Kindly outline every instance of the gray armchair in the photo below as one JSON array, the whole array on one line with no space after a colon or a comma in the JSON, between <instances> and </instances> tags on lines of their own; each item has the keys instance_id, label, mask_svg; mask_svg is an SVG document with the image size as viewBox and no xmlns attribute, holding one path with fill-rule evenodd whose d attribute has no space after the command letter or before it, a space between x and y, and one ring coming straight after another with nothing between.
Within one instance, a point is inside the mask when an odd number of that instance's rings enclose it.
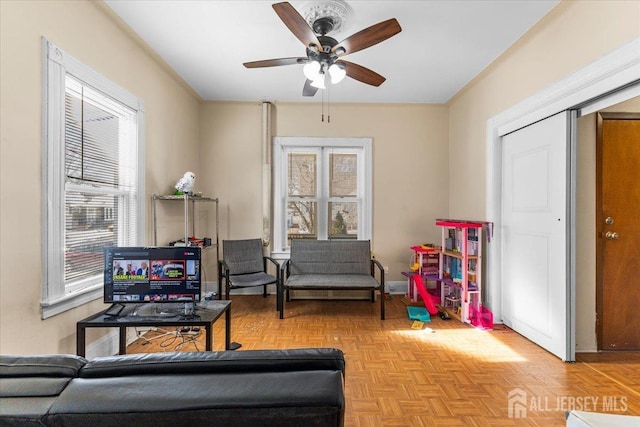
<instances>
[{"instance_id":1,"label":"gray armchair","mask_svg":"<svg viewBox=\"0 0 640 427\"><path fill-rule=\"evenodd\" d=\"M228 299L230 291L234 289L259 286L263 286L263 297L267 297L267 285L272 284L278 285L280 278L280 266L274 259L263 255L263 247L261 239L248 239L244 240L223 240L223 260L219 260L218 273L218 280L219 292L221 298ZM276 276L267 273L267 261L273 263L276 271ZM222 290L222 284L223 280L225 284L225 292L223 297Z\"/></svg>"}]
</instances>

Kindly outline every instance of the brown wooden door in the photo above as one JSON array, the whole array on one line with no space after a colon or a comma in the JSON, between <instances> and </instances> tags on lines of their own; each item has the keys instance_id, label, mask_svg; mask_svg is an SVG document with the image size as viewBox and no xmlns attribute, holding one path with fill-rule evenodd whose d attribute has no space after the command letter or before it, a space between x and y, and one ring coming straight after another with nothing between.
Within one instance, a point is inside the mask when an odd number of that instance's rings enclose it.
<instances>
[{"instance_id":1,"label":"brown wooden door","mask_svg":"<svg viewBox=\"0 0 640 427\"><path fill-rule=\"evenodd\" d=\"M597 142L598 165L597 170L598 187L597 202L598 207L596 228L598 233L597 264L597 326L598 348L602 350L640 350L640 114L627 114L603 113L598 115Z\"/></svg>"}]
</instances>

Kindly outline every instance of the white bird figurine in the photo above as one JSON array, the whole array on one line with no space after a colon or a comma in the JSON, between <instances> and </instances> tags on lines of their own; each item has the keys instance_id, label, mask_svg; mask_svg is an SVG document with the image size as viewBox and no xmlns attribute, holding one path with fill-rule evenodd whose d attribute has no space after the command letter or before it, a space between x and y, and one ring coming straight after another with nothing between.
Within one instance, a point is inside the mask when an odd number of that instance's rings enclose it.
<instances>
[{"instance_id":1,"label":"white bird figurine","mask_svg":"<svg viewBox=\"0 0 640 427\"><path fill-rule=\"evenodd\" d=\"M191 194L193 193L194 186L196 177L194 173L190 171L187 171L182 178L179 179L175 185L177 192Z\"/></svg>"}]
</instances>

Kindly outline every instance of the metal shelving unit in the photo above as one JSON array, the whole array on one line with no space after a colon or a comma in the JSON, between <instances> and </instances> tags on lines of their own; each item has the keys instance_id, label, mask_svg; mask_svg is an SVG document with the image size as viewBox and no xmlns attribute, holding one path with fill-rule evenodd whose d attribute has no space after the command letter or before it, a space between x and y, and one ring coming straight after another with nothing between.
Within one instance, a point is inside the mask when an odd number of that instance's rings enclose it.
<instances>
[{"instance_id":1,"label":"metal shelving unit","mask_svg":"<svg viewBox=\"0 0 640 427\"><path fill-rule=\"evenodd\" d=\"M184 235L185 243L189 241L189 236L195 236L195 203L215 203L215 237L213 235L211 247L215 247L216 251L216 264L219 259L219 199L199 196L191 196L187 194L181 195L159 195L153 194L152 199L153 227L154 233L154 245L157 245L157 214L156 203L159 201L170 201L177 202L182 201L184 204L184 226L185 224ZM188 225L191 224L191 229Z\"/></svg>"}]
</instances>

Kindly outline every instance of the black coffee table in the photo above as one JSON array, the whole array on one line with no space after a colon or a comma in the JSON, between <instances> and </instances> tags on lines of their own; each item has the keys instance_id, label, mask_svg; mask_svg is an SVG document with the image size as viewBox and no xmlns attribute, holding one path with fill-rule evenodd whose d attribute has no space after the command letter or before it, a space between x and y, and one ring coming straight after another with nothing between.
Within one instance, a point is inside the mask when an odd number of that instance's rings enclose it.
<instances>
[{"instance_id":1,"label":"black coffee table","mask_svg":"<svg viewBox=\"0 0 640 427\"><path fill-rule=\"evenodd\" d=\"M213 324L225 313L225 349L229 350L240 345L232 346L230 341L231 329L231 300L213 300L211 301L204 301L196 306L194 313L189 315L160 313L152 315L144 315L136 314L141 306L140 304L126 304L118 315L114 316L106 314L107 310L103 311L77 322L77 335L76 339L77 355L85 357L86 336L85 336L86 328L108 328L115 327L119 328L119 354L126 354L126 327L192 327L196 326L204 328L206 333L205 351L212 351ZM153 311L144 309L147 313Z\"/></svg>"}]
</instances>

